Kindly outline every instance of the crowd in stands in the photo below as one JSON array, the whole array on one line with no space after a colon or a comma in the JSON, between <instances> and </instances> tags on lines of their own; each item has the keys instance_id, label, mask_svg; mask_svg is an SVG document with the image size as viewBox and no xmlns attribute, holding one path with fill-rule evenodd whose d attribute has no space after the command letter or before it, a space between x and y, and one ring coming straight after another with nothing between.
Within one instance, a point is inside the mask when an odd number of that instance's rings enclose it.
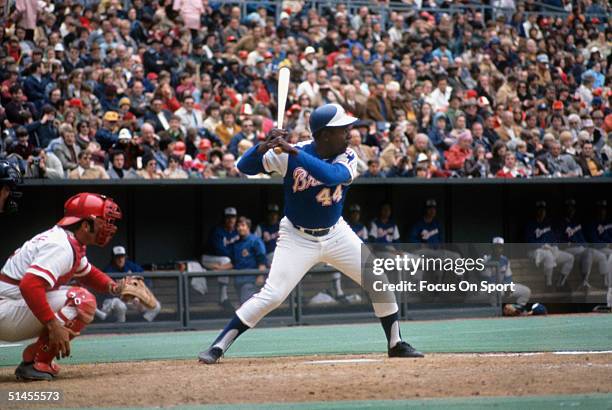
<instances>
[{"instance_id":1,"label":"crowd in stands","mask_svg":"<svg viewBox=\"0 0 612 410\"><path fill-rule=\"evenodd\" d=\"M402 0L403 11L393 11L394 1L373 1L389 7L351 9L341 2L320 9L302 0L280 1L273 7L254 2L246 8L207 0L111 0L37 1L17 0L0 30L0 155L17 162L26 177L85 179L241 178L235 161L274 127L278 69L285 65L292 70L285 124L291 143L310 139L309 116L315 107L335 101L360 120L351 131L350 145L359 156L361 177L597 177L611 174L612 154L612 90L609 84L612 72L612 8L606 0L544 0L567 11L556 18L544 12L540 2L512 0L481 2L506 9L482 12L476 1ZM454 12L452 6L476 3L475 7Z\"/></svg>"}]
</instances>

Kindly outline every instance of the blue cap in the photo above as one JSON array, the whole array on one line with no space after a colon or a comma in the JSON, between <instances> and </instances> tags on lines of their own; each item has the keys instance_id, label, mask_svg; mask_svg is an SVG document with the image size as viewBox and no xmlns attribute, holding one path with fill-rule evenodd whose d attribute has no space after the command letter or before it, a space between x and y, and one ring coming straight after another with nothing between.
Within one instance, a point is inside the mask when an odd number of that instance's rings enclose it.
<instances>
[{"instance_id":1,"label":"blue cap","mask_svg":"<svg viewBox=\"0 0 612 410\"><path fill-rule=\"evenodd\" d=\"M324 105L314 110L310 117L310 128L313 135L325 127L343 127L352 124L358 120L357 118L347 115L343 107L338 104L333 103Z\"/></svg>"}]
</instances>

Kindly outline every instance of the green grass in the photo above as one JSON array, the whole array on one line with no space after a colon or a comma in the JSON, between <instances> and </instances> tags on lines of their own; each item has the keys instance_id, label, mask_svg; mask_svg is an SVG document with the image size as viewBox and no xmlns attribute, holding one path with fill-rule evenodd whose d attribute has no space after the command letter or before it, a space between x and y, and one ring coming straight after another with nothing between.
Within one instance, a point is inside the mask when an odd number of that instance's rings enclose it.
<instances>
[{"instance_id":1,"label":"green grass","mask_svg":"<svg viewBox=\"0 0 612 410\"><path fill-rule=\"evenodd\" d=\"M575 350L612 350L612 315L561 316L434 321L402 323L402 333L405 339L424 352L472 353L483 352L521 352ZM263 357L320 354L355 354L385 351L385 338L380 325L375 323L366 324L314 326L278 328L257 328L244 333L228 352L227 357ZM217 331L199 331L124 335L86 336L75 339L72 345L72 357L62 362L71 363L112 362L169 359L192 359L215 338ZM0 366L13 366L19 362L23 346L0 347Z\"/></svg>"}]
</instances>

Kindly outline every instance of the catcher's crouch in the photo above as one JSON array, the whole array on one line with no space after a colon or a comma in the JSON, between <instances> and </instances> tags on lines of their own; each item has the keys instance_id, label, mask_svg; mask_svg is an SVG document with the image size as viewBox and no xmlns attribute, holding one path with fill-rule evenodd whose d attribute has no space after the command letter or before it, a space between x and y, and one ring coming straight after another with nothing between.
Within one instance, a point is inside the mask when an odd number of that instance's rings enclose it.
<instances>
[{"instance_id":1,"label":"catcher's crouch","mask_svg":"<svg viewBox=\"0 0 612 410\"><path fill-rule=\"evenodd\" d=\"M70 198L64 205L64 217L52 228L32 238L10 256L0 271L0 340L16 341L39 337L36 341L25 348L22 361L14 372L19 380L52 380L59 372L59 367L52 359L70 356L70 340L79 334L80 330L93 320L96 307L95 297L85 287L100 292L128 298L135 295L126 291L137 279L128 277L115 282L107 275L89 263L86 256L86 245L106 246L116 232L115 221L122 217L120 209L113 200L97 194L81 193ZM146 299L149 294L153 299L140 302L154 303L154 297L146 291L142 298ZM73 280L86 287L67 284Z\"/></svg>"}]
</instances>

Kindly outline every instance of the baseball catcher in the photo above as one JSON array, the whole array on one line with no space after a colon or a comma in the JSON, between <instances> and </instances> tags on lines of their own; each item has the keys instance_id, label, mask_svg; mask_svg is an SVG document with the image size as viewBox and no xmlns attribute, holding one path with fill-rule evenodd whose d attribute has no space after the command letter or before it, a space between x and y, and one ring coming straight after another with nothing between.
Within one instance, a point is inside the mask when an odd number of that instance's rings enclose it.
<instances>
[{"instance_id":1,"label":"baseball catcher","mask_svg":"<svg viewBox=\"0 0 612 410\"><path fill-rule=\"evenodd\" d=\"M54 359L70 356L70 342L93 319L96 308L96 299L86 288L92 289L96 292L129 298L137 297L144 303L151 302L150 296L144 289L138 278L127 277L116 282L87 261L86 250L88 245L104 246L108 244L117 230L115 222L122 217L121 210L113 200L101 195L89 193L81 193L68 199L64 206L64 217L52 228L33 237L11 255L1 269L0 278L0 340L17 341L38 337L36 341L25 348L22 361L15 371L18 380L52 380L61 371ZM70 284L73 279L78 284Z\"/></svg>"}]
</instances>

